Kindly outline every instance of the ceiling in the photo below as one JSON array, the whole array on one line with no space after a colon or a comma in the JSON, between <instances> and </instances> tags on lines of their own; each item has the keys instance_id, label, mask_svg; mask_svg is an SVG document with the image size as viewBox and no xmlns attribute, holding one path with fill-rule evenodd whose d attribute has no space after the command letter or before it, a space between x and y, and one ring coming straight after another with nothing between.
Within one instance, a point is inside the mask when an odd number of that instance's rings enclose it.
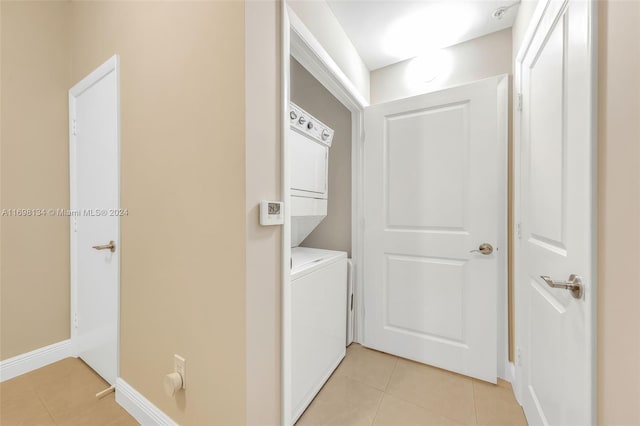
<instances>
[{"instance_id":1,"label":"ceiling","mask_svg":"<svg viewBox=\"0 0 640 426\"><path fill-rule=\"evenodd\" d=\"M327 0L329 6L356 48L368 69L373 70L441 48L450 46L497 31L511 27L515 18L519 0L394 0ZM491 16L499 7L508 7L501 20Z\"/></svg>"}]
</instances>

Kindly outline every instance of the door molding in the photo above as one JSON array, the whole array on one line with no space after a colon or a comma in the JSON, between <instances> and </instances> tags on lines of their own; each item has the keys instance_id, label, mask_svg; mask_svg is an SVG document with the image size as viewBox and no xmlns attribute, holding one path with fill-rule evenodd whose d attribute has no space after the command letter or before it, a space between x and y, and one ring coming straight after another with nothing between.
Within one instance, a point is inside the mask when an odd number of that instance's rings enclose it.
<instances>
[{"instance_id":1,"label":"door molding","mask_svg":"<svg viewBox=\"0 0 640 426\"><path fill-rule=\"evenodd\" d=\"M290 198L289 142L287 136L289 127L288 112L290 97L290 55L304 67L334 96L351 112L352 126L352 256L354 266L354 288L356 292L356 320L354 341L359 342L362 335L362 297L361 266L363 262L363 215L361 209L363 205L363 157L364 135L364 108L369 104L359 92L296 14L287 6L286 1L282 3L281 65L282 69L281 106L282 153L281 158L281 192L284 201ZM285 201L285 215L282 236L282 305L281 386L281 424L287 426L291 424L291 386L292 382L291 369L291 332L290 241L291 219L290 208Z\"/></svg>"},{"instance_id":2,"label":"door molding","mask_svg":"<svg viewBox=\"0 0 640 426\"><path fill-rule=\"evenodd\" d=\"M512 231L514 236L513 259L514 276L515 351L514 367L515 367L513 387L517 400L521 403L525 384L521 378L522 370L519 360L518 348L524 332L525 325L521 314L524 304L519 291L519 280L523 261L518 242L518 232L522 217L521 196L522 189L521 182L522 169L521 164L522 154L521 113L518 109L519 97L523 87L522 76L522 66L526 55L532 44L535 35L549 6L553 0L540 0L535 10L516 57L514 68L514 115L513 120L514 138L513 142L514 198L514 218ZM597 72L598 66L597 47L598 21L596 0L588 0L589 22L588 50L590 90L590 101L589 140L591 156L590 173L591 196L590 216L592 221L591 238L591 255L592 263L590 267L591 279L590 318L592 334L590 359L592 378L590 394L591 419L596 422L597 416L597 270L597 104ZM569 0L563 1L568 4Z\"/></svg>"},{"instance_id":3,"label":"door molding","mask_svg":"<svg viewBox=\"0 0 640 426\"><path fill-rule=\"evenodd\" d=\"M113 209L120 209L120 195L121 191L120 184L121 169L120 148L120 129L121 125L120 114L120 61L118 55L114 55L75 85L69 91L68 97L69 101L69 167L70 189L70 212L78 212L77 187L77 167L76 148L77 140L73 130L76 113L76 104L75 99L110 73L115 73L117 89L116 97L117 105L116 125L117 141L117 174L118 178L117 193L117 205ZM78 357L77 332L75 319L78 311L77 282L77 268L78 264L77 251L77 234L75 227L76 216L72 214L70 219L70 336L73 356ZM117 349L118 357L116 370L119 377L120 320L120 248L113 253L117 258L118 269L117 274L116 292L118 325L116 325L117 335ZM120 218L118 215L117 220L116 238L120 243Z\"/></svg>"},{"instance_id":4,"label":"door molding","mask_svg":"<svg viewBox=\"0 0 640 426\"><path fill-rule=\"evenodd\" d=\"M509 323L508 308L509 304L508 281L508 254L510 250L510 242L508 236L508 204L509 200L508 169L508 145L509 139L508 130L509 110L508 105L509 87L509 76L505 73L500 79L498 85L498 125L500 130L501 145L503 149L500 160L502 166L501 177L501 192L502 196L499 200L501 215L503 225L499 227L498 238L503 250L499 258L498 271L497 309L498 313L497 326L497 371L498 377L504 380L511 381L511 370L509 360Z\"/></svg>"}]
</instances>

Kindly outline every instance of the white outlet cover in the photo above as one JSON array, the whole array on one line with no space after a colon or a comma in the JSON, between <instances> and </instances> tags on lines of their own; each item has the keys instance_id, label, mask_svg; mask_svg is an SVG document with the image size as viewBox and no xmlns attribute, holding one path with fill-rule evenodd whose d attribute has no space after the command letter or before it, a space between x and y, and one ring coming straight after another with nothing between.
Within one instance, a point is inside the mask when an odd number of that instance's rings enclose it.
<instances>
[{"instance_id":1,"label":"white outlet cover","mask_svg":"<svg viewBox=\"0 0 640 426\"><path fill-rule=\"evenodd\" d=\"M181 355L174 354L174 371L180 374L182 378L182 389L186 389L186 359L180 356Z\"/></svg>"}]
</instances>

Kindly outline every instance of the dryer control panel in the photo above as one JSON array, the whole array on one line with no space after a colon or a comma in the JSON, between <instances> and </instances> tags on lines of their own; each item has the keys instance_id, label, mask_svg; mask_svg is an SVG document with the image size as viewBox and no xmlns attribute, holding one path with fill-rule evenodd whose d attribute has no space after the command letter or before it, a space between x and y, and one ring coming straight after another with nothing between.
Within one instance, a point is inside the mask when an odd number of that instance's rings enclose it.
<instances>
[{"instance_id":1,"label":"dryer control panel","mask_svg":"<svg viewBox=\"0 0 640 426\"><path fill-rule=\"evenodd\" d=\"M331 146L334 134L333 130L292 102L290 102L289 116L290 128L293 129L318 142L329 147Z\"/></svg>"}]
</instances>

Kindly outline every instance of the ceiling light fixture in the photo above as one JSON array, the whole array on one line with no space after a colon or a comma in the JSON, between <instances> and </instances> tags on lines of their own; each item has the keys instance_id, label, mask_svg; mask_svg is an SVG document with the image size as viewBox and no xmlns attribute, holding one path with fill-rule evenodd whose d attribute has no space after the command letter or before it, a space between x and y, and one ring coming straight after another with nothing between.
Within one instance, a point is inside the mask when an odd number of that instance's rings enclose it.
<instances>
[{"instance_id":1,"label":"ceiling light fixture","mask_svg":"<svg viewBox=\"0 0 640 426\"><path fill-rule=\"evenodd\" d=\"M382 48L389 55L401 59L415 56L455 44L466 34L474 20L472 10L461 3L446 3L431 3L422 10L393 22L384 36Z\"/></svg>"},{"instance_id":2,"label":"ceiling light fixture","mask_svg":"<svg viewBox=\"0 0 640 426\"><path fill-rule=\"evenodd\" d=\"M451 52L441 49L436 49L423 54L410 60L405 72L405 83L408 87L415 88L421 88L430 83L435 83L439 80L445 79L451 72L453 61Z\"/></svg>"}]
</instances>

